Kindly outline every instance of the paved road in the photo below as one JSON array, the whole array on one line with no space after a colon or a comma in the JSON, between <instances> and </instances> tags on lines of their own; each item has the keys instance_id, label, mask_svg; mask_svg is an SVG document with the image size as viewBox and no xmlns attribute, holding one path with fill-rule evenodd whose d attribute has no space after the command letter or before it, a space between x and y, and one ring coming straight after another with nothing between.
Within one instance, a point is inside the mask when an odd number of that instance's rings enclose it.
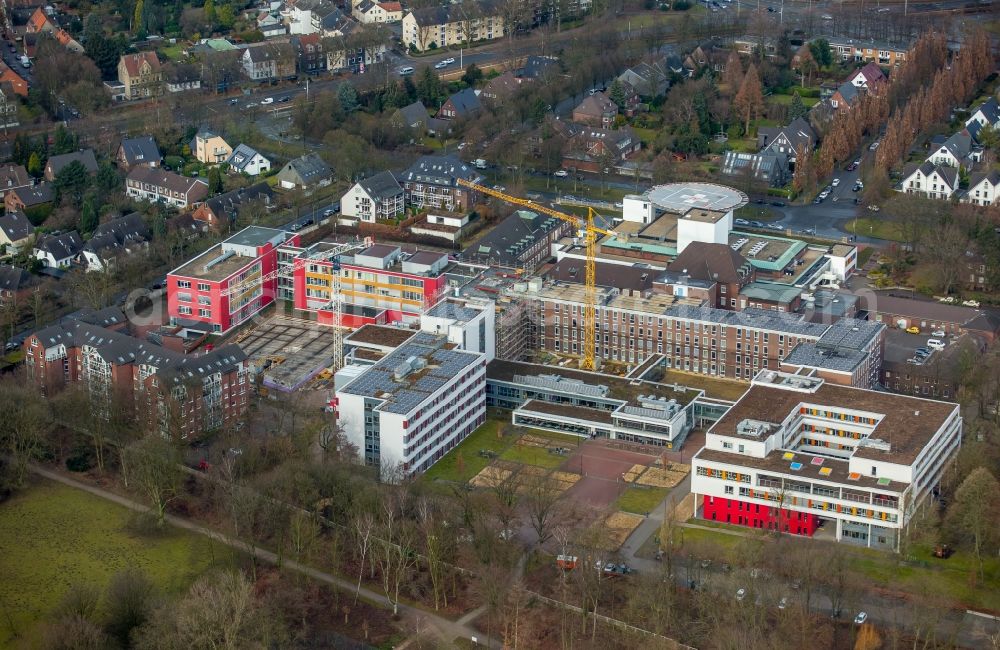
<instances>
[{"instance_id":1,"label":"paved road","mask_svg":"<svg viewBox=\"0 0 1000 650\"><path fill-rule=\"evenodd\" d=\"M674 566L674 580L681 585L688 585L691 580L695 581L698 589L705 589L718 593L721 598L735 598L736 588L746 588L756 595L759 604L775 607L780 598L787 596L790 606L800 602L801 594L784 581L771 577L754 580L750 576L723 572L713 565L703 569L698 563L683 563ZM910 629L920 627L925 633L928 620L914 618L924 615L902 598L883 595L867 594L862 598L845 599L843 616L853 618L857 611L867 611L870 621L876 624L901 626ZM938 639L955 638L961 645L971 648L990 647L991 635L1000 634L1000 620L969 612L942 610L937 621ZM642 572L658 572L663 570L663 563L636 555L644 543L659 530L663 520L665 503L670 499L681 498L690 492L690 474L670 494L660 505L651 512L622 546L622 552L628 564ZM811 595L810 609L814 613L831 616L834 605L827 595L818 592ZM754 533L705 527L694 524L682 524L685 528L703 529L722 534L754 538Z\"/></svg>"},{"instance_id":2,"label":"paved road","mask_svg":"<svg viewBox=\"0 0 1000 650\"><path fill-rule=\"evenodd\" d=\"M445 647L450 647L453 639L476 636L480 644L489 648L500 648L499 644L467 625L486 610L481 608L470 613L455 621L400 603L399 611L417 625L416 629L434 631ZM73 487L118 504L137 512L150 512L149 507L120 495L76 480L33 464L31 470L42 477ZM246 544L237 539L174 515L167 515L165 520L172 525L207 537L241 552L247 552ZM280 558L280 566L296 571L314 579L350 593L356 589L355 583L285 558ZM279 564L279 555L261 548L254 548L254 554L257 559L275 565ZM373 603L382 606L385 596L362 586L360 592L361 596Z\"/></svg>"}]
</instances>

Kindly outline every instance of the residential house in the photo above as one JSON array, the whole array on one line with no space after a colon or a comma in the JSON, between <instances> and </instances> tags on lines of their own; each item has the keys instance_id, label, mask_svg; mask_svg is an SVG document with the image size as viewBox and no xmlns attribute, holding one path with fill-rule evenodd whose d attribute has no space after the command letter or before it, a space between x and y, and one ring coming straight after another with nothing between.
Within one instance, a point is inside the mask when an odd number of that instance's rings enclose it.
<instances>
[{"instance_id":1,"label":"residential house","mask_svg":"<svg viewBox=\"0 0 1000 650\"><path fill-rule=\"evenodd\" d=\"M709 61L708 57L700 46L696 46L684 59L682 65L688 76L708 65Z\"/></svg>"},{"instance_id":2,"label":"residential house","mask_svg":"<svg viewBox=\"0 0 1000 650\"><path fill-rule=\"evenodd\" d=\"M0 128L5 133L10 129L20 125L19 116L19 103L17 100L17 94L11 84L0 81Z\"/></svg>"},{"instance_id":3,"label":"residential house","mask_svg":"<svg viewBox=\"0 0 1000 650\"><path fill-rule=\"evenodd\" d=\"M828 100L829 104L833 109L840 110L845 110L851 108L860 96L860 91L858 87L849 82L844 82L834 90Z\"/></svg>"},{"instance_id":4,"label":"residential house","mask_svg":"<svg viewBox=\"0 0 1000 650\"><path fill-rule=\"evenodd\" d=\"M200 89L202 84L199 67L194 65L186 64L177 64L164 67L164 81L167 92L174 93Z\"/></svg>"},{"instance_id":5,"label":"residential house","mask_svg":"<svg viewBox=\"0 0 1000 650\"><path fill-rule=\"evenodd\" d=\"M933 143L931 154L925 159L933 164L959 168L968 171L981 156L980 150L974 148L972 139L968 132L964 130L954 134L944 141Z\"/></svg>"},{"instance_id":6,"label":"residential house","mask_svg":"<svg viewBox=\"0 0 1000 650\"><path fill-rule=\"evenodd\" d=\"M89 240L84 244L79 258L89 271L109 268L119 256L131 254L139 249L147 247L151 237L150 230L139 213L135 212L110 220L98 226Z\"/></svg>"},{"instance_id":7,"label":"residential house","mask_svg":"<svg viewBox=\"0 0 1000 650\"><path fill-rule=\"evenodd\" d=\"M459 179L479 184L483 180L473 167L452 155L437 156L431 155L422 157L398 177L404 187L406 204L415 208L432 208L443 209L454 212L469 210L479 197L478 193L458 183Z\"/></svg>"},{"instance_id":8,"label":"residential house","mask_svg":"<svg viewBox=\"0 0 1000 650\"><path fill-rule=\"evenodd\" d=\"M742 179L750 179L771 187L782 187L788 182L788 163L786 154L769 152L751 153L745 153L734 151L727 151L721 169L722 174L733 178L733 182Z\"/></svg>"},{"instance_id":9,"label":"residential house","mask_svg":"<svg viewBox=\"0 0 1000 650\"><path fill-rule=\"evenodd\" d=\"M410 105L397 109L390 118L390 124L397 128L410 128L422 132L427 128L427 124L430 117L428 111L421 101L418 100Z\"/></svg>"},{"instance_id":10,"label":"residential house","mask_svg":"<svg viewBox=\"0 0 1000 650\"><path fill-rule=\"evenodd\" d=\"M328 185L332 182L333 172L327 163L316 153L311 153L288 162L276 175L281 187L286 189L305 188Z\"/></svg>"},{"instance_id":11,"label":"residential house","mask_svg":"<svg viewBox=\"0 0 1000 650\"><path fill-rule=\"evenodd\" d=\"M666 69L661 64L642 62L624 71L618 78L619 82L627 84L636 91L639 96L651 99L665 94L669 87L669 79Z\"/></svg>"},{"instance_id":12,"label":"residential house","mask_svg":"<svg viewBox=\"0 0 1000 650\"><path fill-rule=\"evenodd\" d=\"M32 284L33 276L23 269L6 264L0 264L0 308L6 307L13 301L15 306L23 303L30 285Z\"/></svg>"},{"instance_id":13,"label":"residential house","mask_svg":"<svg viewBox=\"0 0 1000 650\"><path fill-rule=\"evenodd\" d=\"M118 64L118 80L124 87L124 96L126 100L134 100L162 95L164 89L162 68L155 52L147 51L122 55Z\"/></svg>"},{"instance_id":14,"label":"residential house","mask_svg":"<svg viewBox=\"0 0 1000 650\"><path fill-rule=\"evenodd\" d=\"M816 134L808 121L800 117L795 119L787 125L782 127L759 127L758 132L758 145L759 153L772 153L786 156L789 162L794 164L796 155L800 148L804 147L806 152L811 152L816 141Z\"/></svg>"},{"instance_id":15,"label":"residential house","mask_svg":"<svg viewBox=\"0 0 1000 650\"><path fill-rule=\"evenodd\" d=\"M201 179L187 177L163 170L144 167L136 167L130 171L126 178L126 195L137 200L152 202L161 202L180 209L196 206L208 196L208 183Z\"/></svg>"},{"instance_id":16,"label":"residential house","mask_svg":"<svg viewBox=\"0 0 1000 650\"><path fill-rule=\"evenodd\" d=\"M481 92L480 96L483 101L487 101L494 105L501 105L504 100L508 99L516 94L520 87L520 80L509 71L505 71L504 73L490 80L484 87Z\"/></svg>"},{"instance_id":17,"label":"residential house","mask_svg":"<svg viewBox=\"0 0 1000 650\"><path fill-rule=\"evenodd\" d=\"M28 93L28 85L25 79L13 69L4 62L0 61L0 84L10 84L10 87L14 93L22 97L27 97Z\"/></svg>"},{"instance_id":18,"label":"residential house","mask_svg":"<svg viewBox=\"0 0 1000 650\"><path fill-rule=\"evenodd\" d=\"M50 184L46 183L40 183L36 185L12 189L5 193L4 204L7 212L22 211L41 207L52 203L55 197Z\"/></svg>"},{"instance_id":19,"label":"residential house","mask_svg":"<svg viewBox=\"0 0 1000 650\"><path fill-rule=\"evenodd\" d=\"M559 71L558 59L556 57L533 55L529 55L525 61L524 66L516 71L517 78L521 80L537 80L546 77Z\"/></svg>"},{"instance_id":20,"label":"residential house","mask_svg":"<svg viewBox=\"0 0 1000 650\"><path fill-rule=\"evenodd\" d=\"M554 217L539 214L523 208L514 212L498 224L481 239L463 252L463 259L483 264L500 266L512 269L523 269L525 274L531 273L552 256L552 245L573 232L572 224Z\"/></svg>"},{"instance_id":21,"label":"residential house","mask_svg":"<svg viewBox=\"0 0 1000 650\"><path fill-rule=\"evenodd\" d=\"M355 4L352 11L352 16L362 24L390 23L402 21L403 13L402 5L398 2L376 2L372 0L362 0Z\"/></svg>"},{"instance_id":22,"label":"residential house","mask_svg":"<svg viewBox=\"0 0 1000 650\"><path fill-rule=\"evenodd\" d=\"M219 135L202 126L190 143L191 154L199 161L205 164L220 164L227 161L233 153L231 146Z\"/></svg>"},{"instance_id":23,"label":"residential house","mask_svg":"<svg viewBox=\"0 0 1000 650\"><path fill-rule=\"evenodd\" d=\"M577 106L572 110L572 121L578 123L599 128L610 128L613 124L620 108L603 93L599 91L587 97Z\"/></svg>"},{"instance_id":24,"label":"residential house","mask_svg":"<svg viewBox=\"0 0 1000 650\"><path fill-rule=\"evenodd\" d=\"M310 34L292 37L290 41L296 53L297 68L300 74L308 74L312 75L324 72L327 68L327 56L319 33Z\"/></svg>"},{"instance_id":25,"label":"residential house","mask_svg":"<svg viewBox=\"0 0 1000 650\"><path fill-rule=\"evenodd\" d=\"M118 149L116 158L120 167L126 171L136 166L160 167L162 156L155 139L151 136L147 135L134 138L123 139Z\"/></svg>"},{"instance_id":26,"label":"residential house","mask_svg":"<svg viewBox=\"0 0 1000 650\"><path fill-rule=\"evenodd\" d=\"M19 250L31 242L34 232L34 227L21 211L9 211L0 217L0 246L8 252L12 249Z\"/></svg>"},{"instance_id":27,"label":"residential house","mask_svg":"<svg viewBox=\"0 0 1000 650\"><path fill-rule=\"evenodd\" d=\"M887 78L879 65L873 62L869 62L849 76L847 82L859 88L863 88L871 90L886 82Z\"/></svg>"},{"instance_id":28,"label":"residential house","mask_svg":"<svg viewBox=\"0 0 1000 650\"><path fill-rule=\"evenodd\" d=\"M844 61L873 62L883 67L892 68L899 67L906 59L912 46L898 46L885 43L870 41L858 41L854 39L837 37L823 36L829 43L834 57Z\"/></svg>"},{"instance_id":29,"label":"residential house","mask_svg":"<svg viewBox=\"0 0 1000 650\"><path fill-rule=\"evenodd\" d=\"M287 34L287 28L281 18L268 11L263 11L258 14L256 21L257 23L257 29L264 35L265 39L271 38L282 37Z\"/></svg>"},{"instance_id":30,"label":"residential house","mask_svg":"<svg viewBox=\"0 0 1000 650\"><path fill-rule=\"evenodd\" d=\"M973 174L970 179L968 190L960 200L964 202L982 206L997 205L1000 201L1000 173L995 169L985 173Z\"/></svg>"},{"instance_id":31,"label":"residential house","mask_svg":"<svg viewBox=\"0 0 1000 650\"><path fill-rule=\"evenodd\" d=\"M949 199L959 188L959 175L957 167L938 166L928 160L919 165L909 165L903 172L903 179L899 190L909 194L915 194L934 199Z\"/></svg>"},{"instance_id":32,"label":"residential house","mask_svg":"<svg viewBox=\"0 0 1000 650\"><path fill-rule=\"evenodd\" d=\"M34 257L42 262L44 266L52 268L68 268L79 254L83 247L82 240L76 230L58 235L49 235L40 237L36 242L33 251Z\"/></svg>"},{"instance_id":33,"label":"residential house","mask_svg":"<svg viewBox=\"0 0 1000 650\"><path fill-rule=\"evenodd\" d=\"M404 198L405 194L403 189L389 171L383 171L353 185L343 196L340 203L342 216L353 217L369 223L373 223L380 219L394 218L403 213L405 209Z\"/></svg>"},{"instance_id":34,"label":"residential house","mask_svg":"<svg viewBox=\"0 0 1000 650\"><path fill-rule=\"evenodd\" d=\"M977 133L983 127L988 126L994 129L1000 129L1000 104L996 97L991 97L977 107L965 123L966 128L972 137L978 140Z\"/></svg>"},{"instance_id":35,"label":"residential house","mask_svg":"<svg viewBox=\"0 0 1000 650\"><path fill-rule=\"evenodd\" d=\"M1 200L6 192L13 189L32 185L33 180L28 174L24 166L11 163L0 165L0 198Z\"/></svg>"},{"instance_id":36,"label":"residential house","mask_svg":"<svg viewBox=\"0 0 1000 650\"><path fill-rule=\"evenodd\" d=\"M243 173L252 176L256 176L271 170L271 165L270 160L249 146L241 143L233 152L226 162L229 166L230 171L236 173Z\"/></svg>"},{"instance_id":37,"label":"residential house","mask_svg":"<svg viewBox=\"0 0 1000 650\"><path fill-rule=\"evenodd\" d=\"M290 35L303 35L319 33L324 36L334 36L338 26L347 19L343 12L334 4L326 0L297 0L294 5L286 6L284 12L287 16Z\"/></svg>"},{"instance_id":38,"label":"residential house","mask_svg":"<svg viewBox=\"0 0 1000 650\"><path fill-rule=\"evenodd\" d=\"M46 12L47 7L38 7L32 15L25 27L26 34L44 34L53 38L69 51L79 54L84 52L84 47L69 34L66 30L61 28L54 22L53 17Z\"/></svg>"},{"instance_id":39,"label":"residential house","mask_svg":"<svg viewBox=\"0 0 1000 650\"><path fill-rule=\"evenodd\" d=\"M384 42L364 47L358 45L350 49L343 47L334 47L327 50L326 59L327 69L331 71L350 71L354 73L362 73L366 67L382 61L386 52L386 46Z\"/></svg>"},{"instance_id":40,"label":"residential house","mask_svg":"<svg viewBox=\"0 0 1000 650\"><path fill-rule=\"evenodd\" d=\"M254 81L266 81L282 79L294 76L296 67L296 55L290 43L284 42L266 42L248 46L244 51L241 60L245 76Z\"/></svg>"},{"instance_id":41,"label":"residential house","mask_svg":"<svg viewBox=\"0 0 1000 650\"><path fill-rule=\"evenodd\" d=\"M475 90L470 87L462 90L450 96L442 105L437 114L437 118L452 120L469 118L479 113L482 109L482 105Z\"/></svg>"},{"instance_id":42,"label":"residential house","mask_svg":"<svg viewBox=\"0 0 1000 650\"><path fill-rule=\"evenodd\" d=\"M498 38L504 35L504 20L497 4L489 1L469 2L444 6L436 6L410 11L402 20L402 42L407 48L419 51L425 51L434 47L445 47Z\"/></svg>"},{"instance_id":43,"label":"residential house","mask_svg":"<svg viewBox=\"0 0 1000 650\"><path fill-rule=\"evenodd\" d=\"M271 208L274 198L274 192L266 182L261 182L248 187L231 191L208 199L193 212L193 219L214 230L220 230L235 224L241 210L256 202L265 209Z\"/></svg>"},{"instance_id":44,"label":"residential house","mask_svg":"<svg viewBox=\"0 0 1000 650\"><path fill-rule=\"evenodd\" d=\"M612 160L616 166L641 149L641 141L630 126L625 126L617 130L597 129L584 129L571 137L563 156L563 167L594 173L601 173Z\"/></svg>"},{"instance_id":45,"label":"residential house","mask_svg":"<svg viewBox=\"0 0 1000 650\"><path fill-rule=\"evenodd\" d=\"M95 174L98 170L98 165L93 149L84 149L75 152L57 155L50 157L47 162L44 171L44 178L48 181L52 182L66 166L74 162L79 162L86 170L90 174Z\"/></svg>"}]
</instances>

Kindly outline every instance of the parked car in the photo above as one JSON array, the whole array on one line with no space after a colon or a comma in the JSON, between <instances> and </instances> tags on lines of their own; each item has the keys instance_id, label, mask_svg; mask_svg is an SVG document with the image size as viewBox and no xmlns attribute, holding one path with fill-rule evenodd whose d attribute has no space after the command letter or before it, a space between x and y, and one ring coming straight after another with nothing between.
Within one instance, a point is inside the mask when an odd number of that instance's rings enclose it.
<instances>
[{"instance_id":1,"label":"parked car","mask_svg":"<svg viewBox=\"0 0 1000 650\"><path fill-rule=\"evenodd\" d=\"M736 593L736 597L737 601L743 601L746 595L746 591L744 588L740 588Z\"/></svg>"},{"instance_id":2,"label":"parked car","mask_svg":"<svg viewBox=\"0 0 1000 650\"><path fill-rule=\"evenodd\" d=\"M876 140L869 147L870 151L876 151L880 145L880 141Z\"/></svg>"},{"instance_id":3,"label":"parked car","mask_svg":"<svg viewBox=\"0 0 1000 650\"><path fill-rule=\"evenodd\" d=\"M553 176L556 177L561 178L565 178L569 175L568 171L561 169L559 169L553 173Z\"/></svg>"},{"instance_id":4,"label":"parked car","mask_svg":"<svg viewBox=\"0 0 1000 650\"><path fill-rule=\"evenodd\" d=\"M916 326L911 326L905 329L906 332L912 334L919 334L920 332L919 328Z\"/></svg>"},{"instance_id":5,"label":"parked car","mask_svg":"<svg viewBox=\"0 0 1000 650\"><path fill-rule=\"evenodd\" d=\"M786 609L788 603L787 598L788 597L783 597L779 600L778 605L778 610L782 610Z\"/></svg>"},{"instance_id":6,"label":"parked car","mask_svg":"<svg viewBox=\"0 0 1000 650\"><path fill-rule=\"evenodd\" d=\"M409 66L403 66L398 71L401 76L406 76L414 74L414 68Z\"/></svg>"},{"instance_id":7,"label":"parked car","mask_svg":"<svg viewBox=\"0 0 1000 650\"><path fill-rule=\"evenodd\" d=\"M944 350L946 343L940 339L932 338L927 340L927 347L932 350Z\"/></svg>"},{"instance_id":8,"label":"parked car","mask_svg":"<svg viewBox=\"0 0 1000 650\"><path fill-rule=\"evenodd\" d=\"M833 188L839 186L840 182L840 179L838 178L834 178L831 184Z\"/></svg>"},{"instance_id":9,"label":"parked car","mask_svg":"<svg viewBox=\"0 0 1000 650\"><path fill-rule=\"evenodd\" d=\"M863 611L858 613L853 622L857 625L861 625L865 623L868 618L868 614Z\"/></svg>"},{"instance_id":10,"label":"parked car","mask_svg":"<svg viewBox=\"0 0 1000 650\"><path fill-rule=\"evenodd\" d=\"M457 60L453 57L449 57L441 61L447 65L449 65L454 64Z\"/></svg>"},{"instance_id":11,"label":"parked car","mask_svg":"<svg viewBox=\"0 0 1000 650\"><path fill-rule=\"evenodd\" d=\"M856 192L863 190L864 186L863 182L859 180L854 184L853 191Z\"/></svg>"},{"instance_id":12,"label":"parked car","mask_svg":"<svg viewBox=\"0 0 1000 650\"><path fill-rule=\"evenodd\" d=\"M935 330L931 333L933 337L942 339L946 337L947 335L945 331L938 329L940 330Z\"/></svg>"},{"instance_id":13,"label":"parked car","mask_svg":"<svg viewBox=\"0 0 1000 650\"><path fill-rule=\"evenodd\" d=\"M262 105L268 105L274 103L274 98L272 97L266 97L268 98L264 98L261 102Z\"/></svg>"},{"instance_id":14,"label":"parked car","mask_svg":"<svg viewBox=\"0 0 1000 650\"><path fill-rule=\"evenodd\" d=\"M446 68L448 64L443 61L441 61L432 66L436 69L441 69Z\"/></svg>"},{"instance_id":15,"label":"parked car","mask_svg":"<svg viewBox=\"0 0 1000 650\"><path fill-rule=\"evenodd\" d=\"M280 97L277 101L278 101L278 103L285 103L289 102L291 98L288 95Z\"/></svg>"},{"instance_id":16,"label":"parked car","mask_svg":"<svg viewBox=\"0 0 1000 650\"><path fill-rule=\"evenodd\" d=\"M746 226L750 225L749 221L741 218L736 218L733 222L737 225Z\"/></svg>"}]
</instances>

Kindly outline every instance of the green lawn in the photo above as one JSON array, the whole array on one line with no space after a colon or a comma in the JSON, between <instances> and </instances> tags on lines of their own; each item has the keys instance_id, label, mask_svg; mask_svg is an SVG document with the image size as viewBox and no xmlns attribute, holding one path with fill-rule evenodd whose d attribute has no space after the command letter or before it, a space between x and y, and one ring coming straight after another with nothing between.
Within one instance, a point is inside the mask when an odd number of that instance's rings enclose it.
<instances>
[{"instance_id":1,"label":"green lawn","mask_svg":"<svg viewBox=\"0 0 1000 650\"><path fill-rule=\"evenodd\" d=\"M790 105L793 99L793 94L776 94L768 97L767 99L778 105ZM803 105L807 107L811 107L818 103L820 99L813 97L801 97Z\"/></svg>"},{"instance_id":2,"label":"green lawn","mask_svg":"<svg viewBox=\"0 0 1000 650\"><path fill-rule=\"evenodd\" d=\"M652 511L661 503L668 493L668 489L664 488L642 488L630 486L620 495L614 505L617 509L628 512L644 515Z\"/></svg>"},{"instance_id":3,"label":"green lawn","mask_svg":"<svg viewBox=\"0 0 1000 650\"><path fill-rule=\"evenodd\" d=\"M849 232L859 235L872 237L889 241L903 242L905 239L897 223L884 220L885 219L875 218L860 218L850 221L845 224L845 229Z\"/></svg>"},{"instance_id":4,"label":"green lawn","mask_svg":"<svg viewBox=\"0 0 1000 650\"><path fill-rule=\"evenodd\" d=\"M132 514L127 509L68 486L41 480L0 506L0 610L7 614L0 619L0 647L10 647L19 634L31 639L37 635L36 623L45 618L72 584L87 583L103 589L115 571L129 567L140 567L167 594L177 594L214 563L226 563L232 560L232 552L206 538L171 528L154 537L135 535L124 529Z\"/></svg>"},{"instance_id":5,"label":"green lawn","mask_svg":"<svg viewBox=\"0 0 1000 650\"><path fill-rule=\"evenodd\" d=\"M512 445L500 455L502 459L545 468L556 468L566 460L566 456L549 453L547 448L522 445Z\"/></svg>"},{"instance_id":6,"label":"green lawn","mask_svg":"<svg viewBox=\"0 0 1000 650\"><path fill-rule=\"evenodd\" d=\"M171 45L159 48L159 52L172 61L179 61L184 58L183 51L183 46L180 44L175 44Z\"/></svg>"},{"instance_id":7,"label":"green lawn","mask_svg":"<svg viewBox=\"0 0 1000 650\"><path fill-rule=\"evenodd\" d=\"M459 445L438 461L428 470L423 475L426 480L434 480L439 479L464 483L477 474L489 463L490 459L481 457L478 452L482 450L489 450L500 454L509 446L510 440L498 438L497 432L501 421L490 419L471 434Z\"/></svg>"},{"instance_id":8,"label":"green lawn","mask_svg":"<svg viewBox=\"0 0 1000 650\"><path fill-rule=\"evenodd\" d=\"M876 251L876 247L872 246L867 246L859 251L858 256L857 265L858 269L863 268L867 263L871 257Z\"/></svg>"}]
</instances>

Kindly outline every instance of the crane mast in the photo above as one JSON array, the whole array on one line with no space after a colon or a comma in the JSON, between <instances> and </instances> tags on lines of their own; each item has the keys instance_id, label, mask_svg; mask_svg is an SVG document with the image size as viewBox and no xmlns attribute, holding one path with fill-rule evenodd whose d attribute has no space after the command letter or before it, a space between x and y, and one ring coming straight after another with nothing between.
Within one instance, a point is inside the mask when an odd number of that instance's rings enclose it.
<instances>
[{"instance_id":1,"label":"crane mast","mask_svg":"<svg viewBox=\"0 0 1000 650\"><path fill-rule=\"evenodd\" d=\"M589 207L586 219L558 211L552 208L475 183L462 179L456 179L459 185L498 199L510 204L525 207L570 223L584 232L585 250L585 286L583 359L580 367L587 370L595 370L596 330L596 258L597 238L599 234L614 236L613 232L594 225L595 211Z\"/></svg>"}]
</instances>

